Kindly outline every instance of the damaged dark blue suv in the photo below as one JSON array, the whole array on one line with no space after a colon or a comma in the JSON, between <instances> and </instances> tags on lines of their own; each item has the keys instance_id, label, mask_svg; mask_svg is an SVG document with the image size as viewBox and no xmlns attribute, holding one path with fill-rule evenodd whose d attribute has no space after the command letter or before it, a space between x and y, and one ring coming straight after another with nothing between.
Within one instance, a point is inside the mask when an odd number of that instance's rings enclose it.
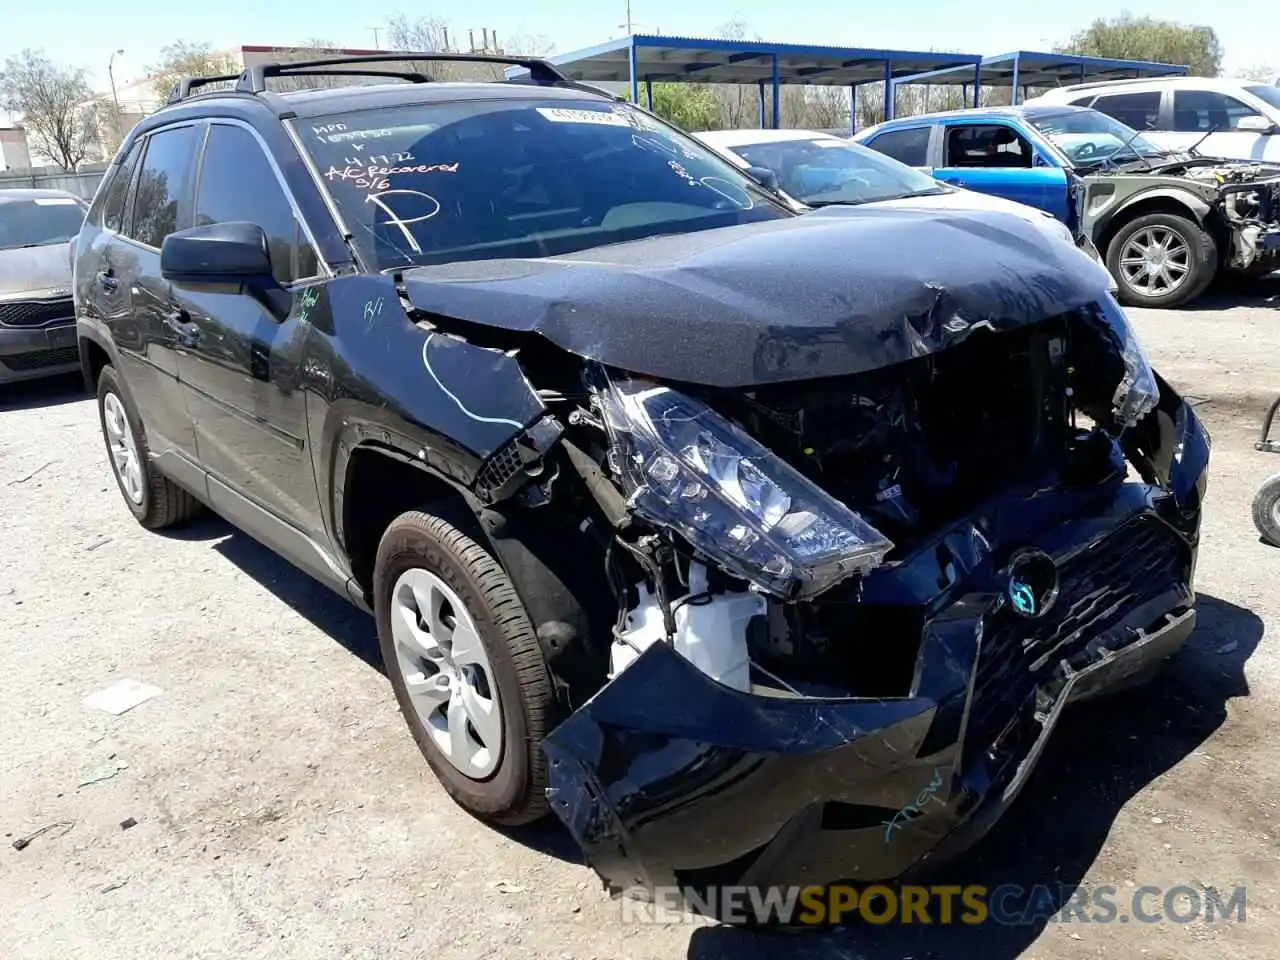
<instances>
[{"instance_id":1,"label":"damaged dark blue suv","mask_svg":"<svg viewBox=\"0 0 1280 960\"><path fill-rule=\"evenodd\" d=\"M254 68L219 91L189 80L123 143L79 235L75 279L80 358L98 399L108 454L128 508L151 529L187 520L204 503L375 616L385 667L410 730L445 787L468 811L508 825L556 812L610 886L802 884L891 879L936 861L980 837L1016 795L1068 703L1141 680L1181 646L1194 625L1194 571L1209 441L1191 410L1150 368L1100 267L1015 216L876 206L793 212L758 178L736 169L641 109L564 78L543 61L515 61L523 80L433 83L415 58L383 65L349 59ZM271 93L269 80L305 73L343 79L331 89Z\"/></svg>"}]
</instances>

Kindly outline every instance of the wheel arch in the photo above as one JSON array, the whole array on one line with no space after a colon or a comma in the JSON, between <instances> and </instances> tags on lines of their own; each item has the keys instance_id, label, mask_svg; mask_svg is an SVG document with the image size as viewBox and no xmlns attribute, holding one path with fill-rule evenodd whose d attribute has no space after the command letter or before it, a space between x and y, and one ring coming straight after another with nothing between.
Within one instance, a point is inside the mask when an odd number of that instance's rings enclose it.
<instances>
[{"instance_id":1,"label":"wheel arch","mask_svg":"<svg viewBox=\"0 0 1280 960\"><path fill-rule=\"evenodd\" d=\"M109 338L93 327L83 324L77 324L77 345L82 376L89 392L96 393L97 381L103 368L108 365L119 368L114 347Z\"/></svg>"},{"instance_id":2,"label":"wheel arch","mask_svg":"<svg viewBox=\"0 0 1280 960\"><path fill-rule=\"evenodd\" d=\"M594 528L584 529L580 516L553 503L535 507L512 501L485 505L460 481L435 470L419 456L393 444L369 440L353 445L343 464L340 488L335 484L335 530L355 582L371 608L374 566L381 537L399 514L430 504L498 559L528 614L563 705L580 704L603 683L607 669L610 629L618 611L605 568L605 551Z\"/></svg>"},{"instance_id":3,"label":"wheel arch","mask_svg":"<svg viewBox=\"0 0 1280 960\"><path fill-rule=\"evenodd\" d=\"M1155 188L1129 198L1095 228L1095 245L1105 256L1111 242L1119 231L1127 224L1142 216L1157 213L1164 213L1189 218L1212 233L1221 247L1222 238L1215 223L1215 212L1212 206L1192 194L1172 188Z\"/></svg>"}]
</instances>

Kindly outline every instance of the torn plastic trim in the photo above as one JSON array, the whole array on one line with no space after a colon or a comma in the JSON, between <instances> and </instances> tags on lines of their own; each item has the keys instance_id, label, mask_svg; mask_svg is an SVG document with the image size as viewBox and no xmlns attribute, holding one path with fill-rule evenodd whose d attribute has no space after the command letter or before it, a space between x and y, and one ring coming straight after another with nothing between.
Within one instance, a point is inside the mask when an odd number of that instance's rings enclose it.
<instances>
[{"instance_id":1,"label":"torn plastic trim","mask_svg":"<svg viewBox=\"0 0 1280 960\"><path fill-rule=\"evenodd\" d=\"M1123 364L1123 373L1115 388L1112 400L1112 412L1119 426L1126 428L1134 426L1156 408L1160 398L1160 390L1150 363L1120 304L1110 293L1098 300L1098 311L1105 320Z\"/></svg>"},{"instance_id":2,"label":"torn plastic trim","mask_svg":"<svg viewBox=\"0 0 1280 960\"><path fill-rule=\"evenodd\" d=\"M1165 602L1134 605L1079 669L1067 670L1049 687L1027 691L1008 729L962 764L966 730L935 737L944 702L924 697L876 700L780 699L743 694L716 683L664 643L651 647L543 741L550 765L548 794L553 808L582 847L588 862L612 890L706 884L793 885L888 880L955 854L984 835L1025 784L1066 704L1121 685L1155 667L1182 646L1195 622L1184 593ZM971 676L978 668L974 649L956 656L955 670Z\"/></svg>"}]
</instances>

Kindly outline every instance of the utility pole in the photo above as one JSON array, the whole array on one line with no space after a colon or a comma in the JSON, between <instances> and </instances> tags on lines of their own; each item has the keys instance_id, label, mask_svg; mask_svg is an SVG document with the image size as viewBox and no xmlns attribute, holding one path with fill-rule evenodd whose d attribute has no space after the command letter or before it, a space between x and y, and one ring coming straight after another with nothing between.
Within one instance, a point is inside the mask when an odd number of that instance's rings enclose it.
<instances>
[{"instance_id":1,"label":"utility pole","mask_svg":"<svg viewBox=\"0 0 1280 960\"><path fill-rule=\"evenodd\" d=\"M373 35L373 45L374 49L381 49L379 43L379 36L380 28L375 26L375 27L370 28Z\"/></svg>"},{"instance_id":2,"label":"utility pole","mask_svg":"<svg viewBox=\"0 0 1280 960\"><path fill-rule=\"evenodd\" d=\"M124 54L124 49L118 49L111 54L109 60L108 71L114 107L113 121L112 126L118 144L123 138L120 107L116 85L114 79L113 67L115 56Z\"/></svg>"},{"instance_id":3,"label":"utility pole","mask_svg":"<svg viewBox=\"0 0 1280 960\"><path fill-rule=\"evenodd\" d=\"M626 33L629 37L632 33L632 25L631 4L630 0L626 0L626 21L625 25Z\"/></svg>"}]
</instances>

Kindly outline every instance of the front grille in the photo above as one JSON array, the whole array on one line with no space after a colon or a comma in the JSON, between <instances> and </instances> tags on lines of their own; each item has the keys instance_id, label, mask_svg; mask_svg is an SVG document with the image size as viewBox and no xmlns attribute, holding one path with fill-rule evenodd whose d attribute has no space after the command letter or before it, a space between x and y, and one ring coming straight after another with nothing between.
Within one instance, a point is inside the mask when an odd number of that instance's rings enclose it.
<instances>
[{"instance_id":1,"label":"front grille","mask_svg":"<svg viewBox=\"0 0 1280 960\"><path fill-rule=\"evenodd\" d=\"M79 356L77 347L61 348L23 353L0 357L0 363L15 371L25 371L68 364L75 364L79 362Z\"/></svg>"},{"instance_id":2,"label":"front grille","mask_svg":"<svg viewBox=\"0 0 1280 960\"><path fill-rule=\"evenodd\" d=\"M69 320L74 318L74 309L72 299L67 297L54 300L29 300L0 302L0 325L19 327L34 327L61 320Z\"/></svg>"},{"instance_id":3,"label":"front grille","mask_svg":"<svg viewBox=\"0 0 1280 960\"><path fill-rule=\"evenodd\" d=\"M1038 685L1053 678L1064 660L1079 669L1096 656L1098 642L1135 607L1178 587L1188 575L1189 551L1176 535L1153 517L1144 516L1131 521L1098 544L1068 561L1059 571L1060 593L1047 614L1038 620L1020 617L1007 607L989 616L984 626L965 741L965 759L985 751L1025 705Z\"/></svg>"}]
</instances>

